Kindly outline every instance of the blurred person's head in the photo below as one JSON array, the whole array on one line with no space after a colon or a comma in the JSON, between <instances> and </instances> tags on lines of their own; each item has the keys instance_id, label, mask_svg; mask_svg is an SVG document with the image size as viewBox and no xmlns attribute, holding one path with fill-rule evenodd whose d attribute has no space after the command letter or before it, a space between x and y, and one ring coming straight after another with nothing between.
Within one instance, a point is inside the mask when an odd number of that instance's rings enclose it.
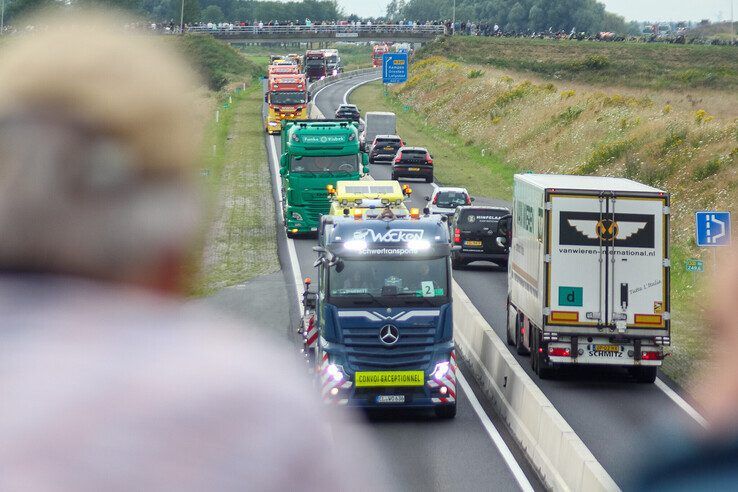
<instances>
[{"instance_id":1,"label":"blurred person's head","mask_svg":"<svg viewBox=\"0 0 738 492\"><path fill-rule=\"evenodd\" d=\"M199 149L199 126L192 112L196 82L192 71L172 49L167 49L161 40L124 32L125 20L76 11L73 20L58 17L35 20L35 24L49 27L6 42L0 52L0 226L0 271L68 274L168 289L180 286L182 269L199 224L199 201L192 168Z\"/></svg>"}]
</instances>

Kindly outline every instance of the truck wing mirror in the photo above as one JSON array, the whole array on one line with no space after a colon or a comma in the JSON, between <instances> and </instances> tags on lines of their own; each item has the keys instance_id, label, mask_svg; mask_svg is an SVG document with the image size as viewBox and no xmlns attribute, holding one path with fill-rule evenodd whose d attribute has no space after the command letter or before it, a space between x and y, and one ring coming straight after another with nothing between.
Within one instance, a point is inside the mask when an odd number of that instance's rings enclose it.
<instances>
[{"instance_id":1,"label":"truck wing mirror","mask_svg":"<svg viewBox=\"0 0 738 492\"><path fill-rule=\"evenodd\" d=\"M269 102L269 94L267 93L265 93L264 98L264 102L267 103Z\"/></svg>"},{"instance_id":2,"label":"truck wing mirror","mask_svg":"<svg viewBox=\"0 0 738 492\"><path fill-rule=\"evenodd\" d=\"M362 156L362 164L366 167L369 163L368 155L365 153L363 153ZM368 172L368 169L367 171L364 172Z\"/></svg>"},{"instance_id":3,"label":"truck wing mirror","mask_svg":"<svg viewBox=\"0 0 738 492\"><path fill-rule=\"evenodd\" d=\"M335 260L335 271L340 274L344 269L345 265L343 261L340 258Z\"/></svg>"},{"instance_id":4,"label":"truck wing mirror","mask_svg":"<svg viewBox=\"0 0 738 492\"><path fill-rule=\"evenodd\" d=\"M326 252L326 250L324 247L320 246L314 246L312 249L313 251L321 254Z\"/></svg>"},{"instance_id":5,"label":"truck wing mirror","mask_svg":"<svg viewBox=\"0 0 738 492\"><path fill-rule=\"evenodd\" d=\"M317 294L313 292L307 292L304 298L304 307L307 309L312 309L312 310L316 309L317 303Z\"/></svg>"},{"instance_id":6,"label":"truck wing mirror","mask_svg":"<svg viewBox=\"0 0 738 492\"><path fill-rule=\"evenodd\" d=\"M428 196L425 196L424 199L425 201L429 201L432 199Z\"/></svg>"},{"instance_id":7,"label":"truck wing mirror","mask_svg":"<svg viewBox=\"0 0 738 492\"><path fill-rule=\"evenodd\" d=\"M312 101L313 97L312 93L310 92L308 92L307 97L307 101L310 102Z\"/></svg>"},{"instance_id":8,"label":"truck wing mirror","mask_svg":"<svg viewBox=\"0 0 738 492\"><path fill-rule=\"evenodd\" d=\"M279 172L280 176L284 176L287 175L287 168L285 167L280 167Z\"/></svg>"},{"instance_id":9,"label":"truck wing mirror","mask_svg":"<svg viewBox=\"0 0 738 492\"><path fill-rule=\"evenodd\" d=\"M473 202L475 201L475 197L470 197L470 201Z\"/></svg>"}]
</instances>

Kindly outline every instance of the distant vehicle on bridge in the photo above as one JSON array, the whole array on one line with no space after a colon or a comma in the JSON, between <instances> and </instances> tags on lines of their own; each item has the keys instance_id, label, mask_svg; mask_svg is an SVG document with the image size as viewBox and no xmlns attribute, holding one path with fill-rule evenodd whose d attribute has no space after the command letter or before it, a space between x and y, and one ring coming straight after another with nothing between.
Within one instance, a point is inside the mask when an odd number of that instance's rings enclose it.
<instances>
[{"instance_id":1,"label":"distant vehicle on bridge","mask_svg":"<svg viewBox=\"0 0 738 492\"><path fill-rule=\"evenodd\" d=\"M308 50L305 55L304 68L308 82L324 79L327 75L327 67L325 53L321 50Z\"/></svg>"}]
</instances>

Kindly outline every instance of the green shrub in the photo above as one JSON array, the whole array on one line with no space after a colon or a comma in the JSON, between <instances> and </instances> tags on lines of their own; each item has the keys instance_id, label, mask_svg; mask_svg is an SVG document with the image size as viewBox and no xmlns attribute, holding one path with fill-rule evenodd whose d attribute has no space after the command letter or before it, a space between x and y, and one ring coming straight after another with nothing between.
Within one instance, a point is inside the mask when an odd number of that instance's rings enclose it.
<instances>
[{"instance_id":1,"label":"green shrub","mask_svg":"<svg viewBox=\"0 0 738 492\"><path fill-rule=\"evenodd\" d=\"M592 174L602 166L613 162L623 156L633 145L633 141L629 140L624 140L611 143L601 143L596 147L587 163L581 166L577 169L576 174Z\"/></svg>"},{"instance_id":2,"label":"green shrub","mask_svg":"<svg viewBox=\"0 0 738 492\"><path fill-rule=\"evenodd\" d=\"M569 125L575 121L583 112L585 108L580 106L570 106L564 111L560 114L554 117L554 123L565 125Z\"/></svg>"},{"instance_id":3,"label":"green shrub","mask_svg":"<svg viewBox=\"0 0 738 492\"><path fill-rule=\"evenodd\" d=\"M483 76L484 72L482 70L474 69L476 70L471 70L468 75L469 80L470 79L473 79L478 78Z\"/></svg>"},{"instance_id":4,"label":"green shrub","mask_svg":"<svg viewBox=\"0 0 738 492\"><path fill-rule=\"evenodd\" d=\"M607 68L610 64L609 59L604 55L593 54L588 56L583 60L574 63L574 68L577 68L581 70L591 70L595 71L600 70Z\"/></svg>"},{"instance_id":5,"label":"green shrub","mask_svg":"<svg viewBox=\"0 0 738 492\"><path fill-rule=\"evenodd\" d=\"M256 77L262 74L266 68L257 67L252 61L248 60L232 47L207 35L194 35L176 36L177 48L181 50L189 61L200 73L207 83L209 88L213 90L220 90L229 82L239 78L243 79Z\"/></svg>"},{"instance_id":6,"label":"green shrub","mask_svg":"<svg viewBox=\"0 0 738 492\"><path fill-rule=\"evenodd\" d=\"M720 171L721 167L720 158L716 158L711 160L704 164L696 166L692 174L695 181L702 181L716 174Z\"/></svg>"}]
</instances>

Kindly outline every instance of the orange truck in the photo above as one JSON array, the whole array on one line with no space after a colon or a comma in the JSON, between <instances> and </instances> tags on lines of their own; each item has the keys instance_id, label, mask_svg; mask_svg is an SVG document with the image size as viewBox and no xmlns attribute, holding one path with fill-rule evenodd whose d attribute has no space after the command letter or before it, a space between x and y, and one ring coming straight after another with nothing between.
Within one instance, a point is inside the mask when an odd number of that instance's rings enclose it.
<instances>
[{"instance_id":1,"label":"orange truck","mask_svg":"<svg viewBox=\"0 0 738 492\"><path fill-rule=\"evenodd\" d=\"M294 75L300 73L298 65L270 65L268 68L268 76L270 77L273 75Z\"/></svg>"},{"instance_id":2,"label":"orange truck","mask_svg":"<svg viewBox=\"0 0 738 492\"><path fill-rule=\"evenodd\" d=\"M280 134L283 120L299 120L308 118L308 104L310 100L305 74L273 74L269 76L268 90L265 96L265 101L268 105L268 111L265 123L265 131L269 134Z\"/></svg>"},{"instance_id":3,"label":"orange truck","mask_svg":"<svg viewBox=\"0 0 738 492\"><path fill-rule=\"evenodd\" d=\"M385 53L389 53L390 49L387 44L379 44L373 46L372 55L372 61L373 67L382 67L382 58Z\"/></svg>"}]
</instances>

